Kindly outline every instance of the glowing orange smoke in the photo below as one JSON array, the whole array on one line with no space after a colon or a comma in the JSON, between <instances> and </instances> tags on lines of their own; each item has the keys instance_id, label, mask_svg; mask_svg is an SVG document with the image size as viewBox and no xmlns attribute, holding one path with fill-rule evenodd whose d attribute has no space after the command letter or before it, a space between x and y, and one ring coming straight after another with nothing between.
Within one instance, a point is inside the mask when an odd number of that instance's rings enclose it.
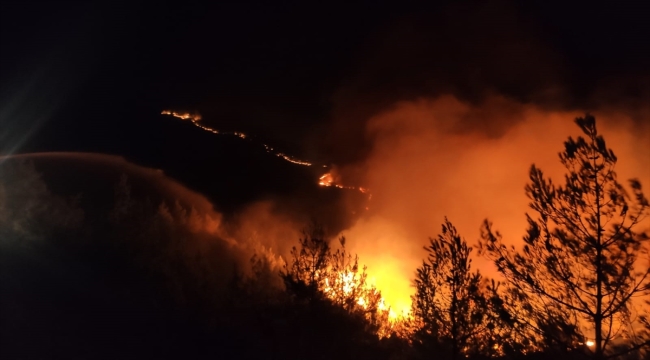
<instances>
[{"instance_id":1,"label":"glowing orange smoke","mask_svg":"<svg viewBox=\"0 0 650 360\"><path fill-rule=\"evenodd\" d=\"M489 218L512 245L519 245L526 228L525 212L530 212L524 190L530 165L534 163L559 182L565 171L557 156L567 138L582 134L572 121L585 112L549 111L538 107L495 96L478 105L465 103L449 95L437 98L398 103L386 111L375 115L366 122L367 135L373 142L369 158L352 170L364 172L363 182L373 190L373 211L357 220L356 224L338 235L347 237L349 250L359 256L368 267L369 279L398 312L410 308L414 272L426 255L422 248L429 238L438 235L443 218L447 215L470 245L475 245L482 219ZM619 159L616 169L621 183L632 177L638 177L646 190L650 185L650 125L641 123L619 112L594 112L600 131ZM498 277L493 265L483 258L476 257L471 264L487 276ZM650 230L650 219L646 219L642 228Z\"/></svg>"},{"instance_id":2,"label":"glowing orange smoke","mask_svg":"<svg viewBox=\"0 0 650 360\"><path fill-rule=\"evenodd\" d=\"M470 245L478 238L480 223L488 216L505 237L515 245L519 244L526 226L525 214L528 210L524 189L531 163L536 163L547 175L560 180L564 170L556 157L567 137L581 135L572 120L585 112L552 111L497 96L488 97L482 104L468 104L449 95L436 98L398 103L388 110L371 117L366 124L367 135L373 142L369 157L355 168L364 174L361 183L373 189L372 195L367 188L343 185L334 171L321 175L316 182L321 186L356 190L373 197L373 211L359 218L353 226L340 234L348 239L349 251L357 254L368 268L368 283L382 292L382 306L390 306L392 320L410 311L412 289L411 285L415 270L426 255L422 249L428 238L439 233L441 223L447 215ZM617 172L622 184L629 178L638 177L646 190L650 185L650 128L615 110L595 112L601 132L618 157ZM472 264L489 277L498 277L491 264L481 258L475 258ZM293 159L265 144L266 151L293 163L308 166L312 163ZM183 113L162 113L190 120L198 127L216 134L217 130L205 127ZM650 218L644 222L645 229L650 229ZM366 300L360 298L356 301L362 307ZM341 274L341 281L346 281L346 274ZM245 139L246 134L234 133Z\"/></svg>"}]
</instances>

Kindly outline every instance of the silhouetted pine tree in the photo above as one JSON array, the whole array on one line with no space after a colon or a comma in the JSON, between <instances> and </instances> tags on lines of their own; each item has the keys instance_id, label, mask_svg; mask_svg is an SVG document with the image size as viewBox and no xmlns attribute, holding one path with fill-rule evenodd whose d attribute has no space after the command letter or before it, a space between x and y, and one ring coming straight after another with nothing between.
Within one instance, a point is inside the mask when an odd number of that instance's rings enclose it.
<instances>
[{"instance_id":1,"label":"silhouetted pine tree","mask_svg":"<svg viewBox=\"0 0 650 360\"><path fill-rule=\"evenodd\" d=\"M418 269L415 281L416 293L413 297L413 314L421 327L415 336L420 345L428 351L440 353L441 351L449 353L451 359L456 359L480 352L484 340L483 335L488 331L486 300L481 289L482 278L479 272L471 270L471 260L469 256L472 250L460 236L450 221L445 219L441 234L435 239L430 239L430 245L424 248L428 253L428 257Z\"/></svg>"},{"instance_id":2,"label":"silhouetted pine tree","mask_svg":"<svg viewBox=\"0 0 650 360\"><path fill-rule=\"evenodd\" d=\"M325 237L325 233L321 225L317 224L313 224L308 230L303 231L303 237L299 239L299 247L294 246L291 251L291 263L287 265L285 270L280 273L289 292L300 298L310 300L314 300L322 295L320 291L325 285L326 273L330 262L331 254L330 241Z\"/></svg>"},{"instance_id":3,"label":"silhouetted pine tree","mask_svg":"<svg viewBox=\"0 0 650 360\"><path fill-rule=\"evenodd\" d=\"M535 318L531 320L538 330L575 350L582 343L594 345L582 348L595 359L603 359L648 348L650 344L648 320L650 289L650 268L648 264L648 235L637 232L638 226L648 214L648 201L643 194L638 180L630 180L631 196L617 181L615 167L617 159L612 150L607 148L604 139L597 131L595 118L590 115L575 120L586 137L570 138L565 142L565 148L559 157L567 172L564 185L556 185L533 164L530 171L530 183L526 187L526 193L531 201L530 206L537 214L536 218L526 215L529 224L522 253L506 246L486 219L482 233L482 247L512 286L529 297ZM548 317L549 313L564 317L564 325ZM582 338L579 327L587 337ZM566 321L573 327L566 328Z\"/></svg>"},{"instance_id":4,"label":"silhouetted pine tree","mask_svg":"<svg viewBox=\"0 0 650 360\"><path fill-rule=\"evenodd\" d=\"M378 330L387 319L388 311L380 311L378 307L381 296L375 288L367 285L365 267L359 267L358 258L346 252L344 238L339 239L340 248L333 251L322 227L314 223L310 229L303 232L303 237L299 239L299 246L293 248L291 252L292 258L281 274L290 298L291 316L286 318L291 328L298 332L292 342L296 342L295 355L299 358L379 358L388 354L381 352Z\"/></svg>"}]
</instances>

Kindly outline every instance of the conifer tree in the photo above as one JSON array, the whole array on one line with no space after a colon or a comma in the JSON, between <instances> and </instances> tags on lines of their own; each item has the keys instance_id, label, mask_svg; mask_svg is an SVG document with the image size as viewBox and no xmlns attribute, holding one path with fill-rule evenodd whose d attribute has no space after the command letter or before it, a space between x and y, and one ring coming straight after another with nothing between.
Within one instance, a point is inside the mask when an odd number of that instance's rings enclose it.
<instances>
[{"instance_id":1,"label":"conifer tree","mask_svg":"<svg viewBox=\"0 0 650 360\"><path fill-rule=\"evenodd\" d=\"M486 304L481 288L482 277L479 271L471 271L471 260L469 256L472 250L460 236L451 222L445 218L441 234L435 239L430 239L430 243L425 249L428 253L428 257L417 270L415 282L416 293L413 297L413 314L422 327L416 335L424 345L431 345L449 353L452 359L457 359L479 351L482 342L481 337L486 331Z\"/></svg>"},{"instance_id":2,"label":"conifer tree","mask_svg":"<svg viewBox=\"0 0 650 360\"><path fill-rule=\"evenodd\" d=\"M500 235L486 219L482 231L482 249L494 262L511 286L528 295L539 320L549 313L563 314L579 329L574 340L564 342L574 347L579 343L586 345L585 350L594 359L614 358L625 353L646 351L650 343L648 320L650 292L650 270L647 229L648 201L643 194L639 180L630 180L631 195L617 180L615 168L617 159L613 151L607 147L604 138L598 133L595 118L589 114L575 121L585 135L576 139L570 138L564 143L564 151L558 155L567 172L562 185L557 185L533 164L530 170L530 182L525 189L535 216L527 215L528 227L522 251L505 245ZM544 324L537 322L540 331Z\"/></svg>"}]
</instances>

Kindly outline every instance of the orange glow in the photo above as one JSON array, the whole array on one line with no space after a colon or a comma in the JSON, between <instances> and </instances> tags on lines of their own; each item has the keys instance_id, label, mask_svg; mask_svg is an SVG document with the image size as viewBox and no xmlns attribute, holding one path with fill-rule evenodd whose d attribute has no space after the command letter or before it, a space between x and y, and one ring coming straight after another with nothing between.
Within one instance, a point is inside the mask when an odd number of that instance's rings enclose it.
<instances>
[{"instance_id":1,"label":"orange glow","mask_svg":"<svg viewBox=\"0 0 650 360\"><path fill-rule=\"evenodd\" d=\"M164 110L160 113L163 115L170 115L178 118L182 120L190 120L193 122L197 122L201 120L201 115L197 113L192 114L188 112L179 112L168 110Z\"/></svg>"},{"instance_id":2,"label":"orange glow","mask_svg":"<svg viewBox=\"0 0 650 360\"><path fill-rule=\"evenodd\" d=\"M319 185L324 186L331 186L333 182L333 178L331 174L330 173L326 173L319 178Z\"/></svg>"},{"instance_id":3,"label":"orange glow","mask_svg":"<svg viewBox=\"0 0 650 360\"><path fill-rule=\"evenodd\" d=\"M411 309L411 279L417 266L412 268L408 267L409 262L394 255L402 253L397 249L400 245L399 237L394 238L394 247L384 245L390 242L390 238L402 232L390 225L390 222L385 219L376 219L372 216L372 230L362 223L368 220L362 219L352 228L346 231L346 238L350 239L348 243L351 249L358 253L364 264L368 266L368 280L369 284L376 287L382 294L385 304L390 304L391 320L400 317L409 317ZM371 239L376 241L377 247L373 247L369 242L367 247L360 247L359 241L367 241ZM363 235L358 230L364 231Z\"/></svg>"},{"instance_id":4,"label":"orange glow","mask_svg":"<svg viewBox=\"0 0 650 360\"><path fill-rule=\"evenodd\" d=\"M368 267L369 279L397 312L408 312L411 306L412 282L415 270L426 255L422 248L430 238L438 234L443 218L447 215L470 245L476 245L481 223L486 217L491 220L510 244L519 245L526 228L525 213L530 212L524 187L528 181L528 171L533 162L557 182L562 181L565 171L557 156L567 138L582 135L573 120L585 112L548 111L534 106L495 96L478 105L467 104L449 95L437 98L398 103L388 110L371 117L366 123L367 136L372 140L372 149L367 159L350 169L364 174L361 180L373 190L373 210L338 235L347 237L349 250L359 256ZM647 194L650 184L650 125L644 125L618 111L593 112L597 119L599 130L619 158L616 168L619 181L626 186L628 178L639 178ZM472 265L488 277L499 277L491 263L475 255ZM640 229L650 230L650 219L645 219Z\"/></svg>"},{"instance_id":5,"label":"orange glow","mask_svg":"<svg viewBox=\"0 0 650 360\"><path fill-rule=\"evenodd\" d=\"M322 289L323 292L334 301L340 301L341 291L343 296L356 295L355 299L355 303L365 309L373 302L370 297L378 295L376 288L374 284L368 284L360 288L359 278L352 272L348 271L346 272L341 272L325 279L325 283ZM401 322L410 320L410 303L407 308L402 304L394 309L384 297L380 297L376 303L377 314L379 318L380 326L378 333L379 337L389 337L394 329L401 326ZM340 289L338 294L335 289ZM355 290L359 293L354 294Z\"/></svg>"},{"instance_id":6,"label":"orange glow","mask_svg":"<svg viewBox=\"0 0 650 360\"><path fill-rule=\"evenodd\" d=\"M323 291L327 293L331 292L333 286L340 285L345 295L349 295L354 289L356 285L354 278L354 273L347 271L349 272L344 272L337 274L337 278L332 281L333 284L330 284L330 279L325 279L326 286ZM365 300L360 296L357 302L365 303Z\"/></svg>"},{"instance_id":7,"label":"orange glow","mask_svg":"<svg viewBox=\"0 0 650 360\"><path fill-rule=\"evenodd\" d=\"M370 200L373 197L368 188L360 187L348 186L335 183L333 174L328 172L319 177L318 183L320 186L331 187L331 186L342 189L358 190L362 193L369 195L368 199ZM368 208L366 206L366 211Z\"/></svg>"},{"instance_id":8,"label":"orange glow","mask_svg":"<svg viewBox=\"0 0 650 360\"><path fill-rule=\"evenodd\" d=\"M387 111L376 114L366 121L366 134L372 141L370 154L363 162L351 165L348 170L362 174L360 181L365 187L344 186L345 171L338 172L334 168L317 179L318 186L355 190L367 195L373 202L372 210L359 218L354 225L338 234L348 239L347 247L367 265L368 283L381 292L380 310L386 311L393 323L410 317L413 273L426 255L421 247L439 232L442 221L447 215L470 245L475 245L482 220L489 218L511 245L520 245L526 226L525 213L530 212L524 191L530 165L534 163L556 182L560 182L565 171L557 156L567 138L582 135L573 122L575 117L584 115L584 111L552 111L497 96L488 97L482 104L468 104L449 95L436 98L397 103ZM638 178L647 192L650 186L650 127L614 109L593 112L597 119L599 130L619 158L616 169L619 181L625 185L628 178ZM488 277L499 277L492 264L482 258L474 257L472 265ZM294 159L263 143L265 151L298 165L311 166L310 162ZM183 114L168 111L162 113L189 120L203 130L218 134L217 130L202 125ZM340 274L339 278L327 281L347 282L349 274ZM650 219L645 219L641 226L643 230L650 230ZM357 305L367 306L367 298L357 298ZM650 119L650 110L641 109L642 116ZM233 133L246 140L247 134Z\"/></svg>"},{"instance_id":9,"label":"orange glow","mask_svg":"<svg viewBox=\"0 0 650 360\"><path fill-rule=\"evenodd\" d=\"M289 156L282 153L277 153L276 156L280 157L289 162L299 165L306 166L311 166L312 164L310 162L299 160L295 158Z\"/></svg>"}]
</instances>

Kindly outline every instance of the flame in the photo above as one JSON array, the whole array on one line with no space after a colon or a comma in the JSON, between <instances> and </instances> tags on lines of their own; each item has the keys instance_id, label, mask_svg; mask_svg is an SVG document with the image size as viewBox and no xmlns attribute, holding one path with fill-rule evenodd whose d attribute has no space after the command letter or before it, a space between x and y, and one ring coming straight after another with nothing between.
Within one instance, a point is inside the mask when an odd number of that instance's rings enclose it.
<instances>
[{"instance_id":1,"label":"flame","mask_svg":"<svg viewBox=\"0 0 650 360\"><path fill-rule=\"evenodd\" d=\"M230 135L238 137L242 139L249 139L248 135L242 132L232 132L226 133L210 127L198 123L202 118L199 113L180 112L169 110L163 110L160 114L173 116L182 120L190 120L194 125L203 130L215 134ZM312 166L311 162L301 160L280 152L275 152L274 155L283 159L291 163L303 166ZM266 151L270 153L274 152L273 148L265 144L262 144Z\"/></svg>"},{"instance_id":2,"label":"flame","mask_svg":"<svg viewBox=\"0 0 650 360\"><path fill-rule=\"evenodd\" d=\"M337 275L338 279L334 280L335 283L340 283L344 294L349 296L351 293L358 284L356 282L354 277L354 273L350 272L351 271L342 272ZM330 285L330 281L327 277L325 280L325 288L322 290L326 293L332 293L334 284ZM359 298L357 302L366 303L361 296Z\"/></svg>"},{"instance_id":3,"label":"flame","mask_svg":"<svg viewBox=\"0 0 650 360\"><path fill-rule=\"evenodd\" d=\"M390 306L384 297L380 295L374 284L367 284L360 289L360 281L352 271L344 271L336 274L330 282L330 278L326 278L322 290L331 300L336 301L340 300L338 295L334 289L340 289L345 296L349 296L356 290L361 290L354 300L356 304L367 310L372 301L369 296L376 295L380 296L376 305L377 315L381 318L378 333L379 337L389 337L397 328L402 327L405 322L412 320L410 312L410 305L406 308L402 308L400 313L396 312L394 308Z\"/></svg>"},{"instance_id":4,"label":"flame","mask_svg":"<svg viewBox=\"0 0 650 360\"><path fill-rule=\"evenodd\" d=\"M353 226L338 235L347 237L350 251L359 255L368 267L369 278L375 277L375 285L398 313L410 309L414 271L427 255L422 249L429 237L440 232L440 223L447 215L471 246L479 236L480 223L487 217L492 220L510 244L519 246L527 224L524 214L528 211L528 201L523 188L528 181L528 170L533 162L554 179L562 179L565 170L556 156L567 137L581 135L572 120L581 113L550 111L527 104L520 104L511 99L491 98L480 104L471 104L449 97L403 102L372 117L366 127L373 144L369 157L355 169L363 172L362 179L375 193L372 213L357 220ZM645 189L650 183L649 126L640 124L631 117L612 111L595 113L601 132L620 160L616 167L620 180L639 177ZM502 280L494 265L474 252L472 265L487 277ZM650 227L649 219L645 219L639 230L646 232Z\"/></svg>"},{"instance_id":5,"label":"flame","mask_svg":"<svg viewBox=\"0 0 650 360\"><path fill-rule=\"evenodd\" d=\"M188 112L179 112L168 110L163 110L160 114L166 115L170 115L178 118L182 120L190 120L193 122L197 122L201 120L201 115L197 113L192 114Z\"/></svg>"},{"instance_id":6,"label":"flame","mask_svg":"<svg viewBox=\"0 0 650 360\"><path fill-rule=\"evenodd\" d=\"M476 238L478 225L488 215L514 244L519 244L518 236L526 229L522 219L527 207L527 200L521 188L527 181L526 169L534 162L554 177L561 176L563 169L558 167L556 152L568 135L577 132L570 119L582 114L565 111L551 111L497 97L478 105L467 104L448 95L439 98L404 102L369 119L367 129L373 140L372 153L363 165L365 173L363 182L377 192L373 214L362 218L341 234L352 240L350 249L361 257L369 268L368 283L381 292L382 297L377 305L394 327L410 318L413 273L423 258L422 246L427 237L437 233L440 219L448 215L467 239ZM650 134L648 126L636 130L632 119L614 112L597 115L602 132L623 160L617 167L622 179L639 175L646 188L650 177L647 165L650 152L638 150L638 146L646 150ZM369 201L373 196L369 188L344 185L333 170L318 176L318 186L355 190L367 195ZM349 295L355 280L349 273L342 273L326 282L324 292L334 298L335 283L342 283L342 292ZM190 121L203 130L218 134L218 130L199 124L201 116L167 110L161 113ZM295 159L265 144L261 144L267 152L298 165L311 166L311 162ZM490 278L499 276L492 264L478 256L473 263ZM370 306L368 297L358 296L354 302L363 308ZM247 139L247 134L236 132L227 134ZM466 131L464 120L474 126ZM593 346L593 341L587 341L586 346Z\"/></svg>"},{"instance_id":7,"label":"flame","mask_svg":"<svg viewBox=\"0 0 650 360\"><path fill-rule=\"evenodd\" d=\"M329 172L319 177L319 182L317 183L321 186L330 187L334 187L344 189L356 190L362 192L360 193L369 194L369 200L372 196L368 188L351 186L344 185L334 182L334 176Z\"/></svg>"},{"instance_id":8,"label":"flame","mask_svg":"<svg viewBox=\"0 0 650 360\"><path fill-rule=\"evenodd\" d=\"M198 113L183 112L170 110L164 110L160 113L163 115L169 115L184 120L189 120L197 127L205 131L215 134L233 135L242 139L247 139L251 138L247 134L240 132L223 133L218 130L199 123L202 118L200 114ZM361 187L347 186L345 185L334 183L334 179L331 173L326 173L319 178L318 184L322 186L332 186L337 188L346 189L357 190L365 194L369 194L369 200L372 196L368 188ZM273 153L274 155L294 164L304 166L313 166L312 162L301 160L281 152L273 150L274 148L266 144L261 144L268 153ZM327 167L327 165L322 165L322 167Z\"/></svg>"},{"instance_id":9,"label":"flame","mask_svg":"<svg viewBox=\"0 0 650 360\"><path fill-rule=\"evenodd\" d=\"M330 173L326 173L319 178L319 182L318 184L322 186L331 186L333 182L333 177Z\"/></svg>"},{"instance_id":10,"label":"flame","mask_svg":"<svg viewBox=\"0 0 650 360\"><path fill-rule=\"evenodd\" d=\"M405 274L397 260L379 255L375 258L369 259L374 266L369 267L369 282L382 292L382 296L385 306L388 307L390 312L389 317L393 320L397 320L401 318L411 318L411 296L412 289L409 283L403 285L402 279ZM378 263L377 259L381 259Z\"/></svg>"},{"instance_id":11,"label":"flame","mask_svg":"<svg viewBox=\"0 0 650 360\"><path fill-rule=\"evenodd\" d=\"M307 166L311 166L313 164L312 163L305 161L299 160L289 156L282 153L277 153L276 156L280 157L289 162L299 165Z\"/></svg>"}]
</instances>

